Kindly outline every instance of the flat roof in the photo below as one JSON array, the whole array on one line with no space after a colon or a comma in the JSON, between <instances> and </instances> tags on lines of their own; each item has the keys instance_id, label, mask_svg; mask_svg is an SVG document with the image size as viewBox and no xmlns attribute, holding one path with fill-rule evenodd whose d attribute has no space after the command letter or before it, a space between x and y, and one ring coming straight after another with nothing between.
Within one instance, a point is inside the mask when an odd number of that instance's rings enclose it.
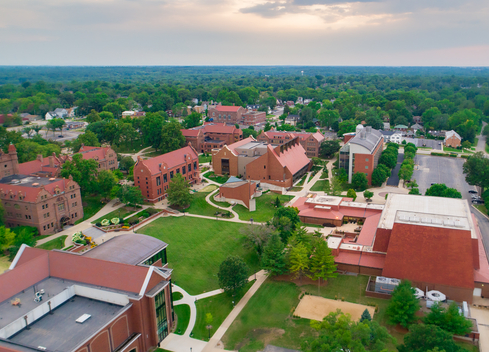
<instances>
[{"instance_id":1,"label":"flat roof","mask_svg":"<svg viewBox=\"0 0 489 352\"><path fill-rule=\"evenodd\" d=\"M17 343L38 348L41 346L53 351L71 351L75 349L82 343L96 333L126 309L122 306L78 296L74 296L51 312L54 314L47 314L29 326L29 330L25 328L7 340ZM88 314L92 316L83 323L77 323L76 320L84 314Z\"/></svg>"},{"instance_id":2,"label":"flat roof","mask_svg":"<svg viewBox=\"0 0 489 352\"><path fill-rule=\"evenodd\" d=\"M267 143L255 141L252 141L240 146L235 148L235 149L239 150L248 149L253 149L260 146L265 146L266 148Z\"/></svg>"},{"instance_id":3,"label":"flat roof","mask_svg":"<svg viewBox=\"0 0 489 352\"><path fill-rule=\"evenodd\" d=\"M395 222L412 224L412 225L459 229L464 230L470 230L472 238L477 238L475 231L475 227L467 200L450 198L415 195L395 194L389 193L387 200L379 222L379 228L392 229Z\"/></svg>"},{"instance_id":4,"label":"flat roof","mask_svg":"<svg viewBox=\"0 0 489 352\"><path fill-rule=\"evenodd\" d=\"M109 261L127 264L136 265L160 251L168 245L166 243L154 237L141 234L123 234L125 235L116 236L84 253L82 255L86 257L101 259Z\"/></svg>"},{"instance_id":5,"label":"flat roof","mask_svg":"<svg viewBox=\"0 0 489 352\"><path fill-rule=\"evenodd\" d=\"M0 184L9 184L17 186L31 187L36 188L60 181L60 178L51 178L34 176L30 176L19 174L13 175L1 178L0 180ZM32 185L37 184L38 185Z\"/></svg>"},{"instance_id":6,"label":"flat roof","mask_svg":"<svg viewBox=\"0 0 489 352\"><path fill-rule=\"evenodd\" d=\"M308 198L305 203L314 204L322 206L339 206L343 199L343 197L332 196L322 195L317 195L314 197Z\"/></svg>"}]
</instances>

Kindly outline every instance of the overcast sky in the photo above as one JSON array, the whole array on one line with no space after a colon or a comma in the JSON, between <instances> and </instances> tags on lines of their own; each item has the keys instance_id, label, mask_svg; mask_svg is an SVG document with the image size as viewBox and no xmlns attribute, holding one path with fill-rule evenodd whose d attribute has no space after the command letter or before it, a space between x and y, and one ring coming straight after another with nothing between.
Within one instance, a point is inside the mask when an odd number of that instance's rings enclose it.
<instances>
[{"instance_id":1,"label":"overcast sky","mask_svg":"<svg viewBox=\"0 0 489 352\"><path fill-rule=\"evenodd\" d=\"M355 2L336 0L288 0L282 1L252 0L0 0L0 65L298 65L489 66L489 0L363 0Z\"/></svg>"}]
</instances>

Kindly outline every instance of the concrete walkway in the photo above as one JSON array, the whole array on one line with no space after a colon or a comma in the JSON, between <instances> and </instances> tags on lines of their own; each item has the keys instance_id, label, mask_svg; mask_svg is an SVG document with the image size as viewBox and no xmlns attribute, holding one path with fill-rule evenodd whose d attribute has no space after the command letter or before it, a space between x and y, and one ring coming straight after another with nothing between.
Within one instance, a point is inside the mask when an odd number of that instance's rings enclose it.
<instances>
[{"instance_id":1,"label":"concrete walkway","mask_svg":"<svg viewBox=\"0 0 489 352\"><path fill-rule=\"evenodd\" d=\"M132 157L134 161L137 161L138 156L144 156L145 153L149 153L145 151L152 148L151 146L149 147L143 148L143 149L136 153L119 153L119 155L124 156L128 156Z\"/></svg>"},{"instance_id":2,"label":"concrete walkway","mask_svg":"<svg viewBox=\"0 0 489 352\"><path fill-rule=\"evenodd\" d=\"M191 348L193 352L202 352L223 351L222 345L220 340L239 314L266 279L267 277L263 270L256 274L256 281L230 313L208 342L191 338L190 335L195 326L197 313L195 302L198 300L217 295L222 293L222 290L216 290L193 296L189 294L180 287L173 285L173 292L180 292L184 298L174 302L174 305L188 304L190 308L190 317L188 327L183 335L171 334L161 342L160 347L169 351L182 352L189 352ZM249 281L254 280L255 274L249 277ZM218 343L221 348L218 348Z\"/></svg>"}]
</instances>

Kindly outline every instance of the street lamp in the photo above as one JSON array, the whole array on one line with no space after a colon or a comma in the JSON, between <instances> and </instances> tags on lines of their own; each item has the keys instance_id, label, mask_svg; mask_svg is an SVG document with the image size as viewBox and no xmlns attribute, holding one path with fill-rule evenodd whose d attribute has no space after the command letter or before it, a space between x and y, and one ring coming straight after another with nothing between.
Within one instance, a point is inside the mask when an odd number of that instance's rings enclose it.
<instances>
[{"instance_id":1,"label":"street lamp","mask_svg":"<svg viewBox=\"0 0 489 352\"><path fill-rule=\"evenodd\" d=\"M250 218L250 223L252 226L253 222L253 218Z\"/></svg>"}]
</instances>

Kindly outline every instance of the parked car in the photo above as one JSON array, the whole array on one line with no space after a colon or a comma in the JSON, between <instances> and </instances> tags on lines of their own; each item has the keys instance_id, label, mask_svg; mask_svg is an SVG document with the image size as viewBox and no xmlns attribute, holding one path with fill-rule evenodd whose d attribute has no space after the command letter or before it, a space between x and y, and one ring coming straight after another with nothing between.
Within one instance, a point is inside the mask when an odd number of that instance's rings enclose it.
<instances>
[{"instance_id":1,"label":"parked car","mask_svg":"<svg viewBox=\"0 0 489 352\"><path fill-rule=\"evenodd\" d=\"M485 203L484 200L478 199L474 200L472 200L472 203L475 204L483 204Z\"/></svg>"},{"instance_id":2,"label":"parked car","mask_svg":"<svg viewBox=\"0 0 489 352\"><path fill-rule=\"evenodd\" d=\"M468 193L474 194L478 194L478 192L474 190L469 190Z\"/></svg>"}]
</instances>

